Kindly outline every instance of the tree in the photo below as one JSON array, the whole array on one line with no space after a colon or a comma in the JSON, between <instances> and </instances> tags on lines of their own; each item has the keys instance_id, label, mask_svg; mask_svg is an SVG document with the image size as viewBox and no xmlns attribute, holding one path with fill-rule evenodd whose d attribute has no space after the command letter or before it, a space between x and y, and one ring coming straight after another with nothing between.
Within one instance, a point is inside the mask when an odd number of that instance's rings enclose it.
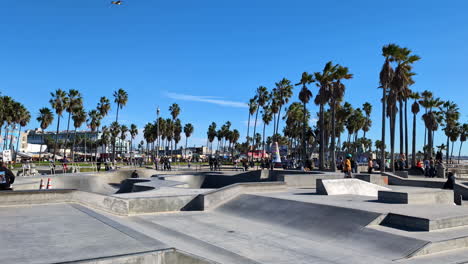
<instances>
[{"instance_id":1,"label":"tree","mask_svg":"<svg viewBox=\"0 0 468 264\"><path fill-rule=\"evenodd\" d=\"M74 123L74 133L72 149L72 162L76 161L75 160L74 158L75 146L77 135L77 129L82 126L83 123L87 121L86 120L87 116L85 111L82 107L78 109L75 109L72 114L72 118Z\"/></svg>"},{"instance_id":2,"label":"tree","mask_svg":"<svg viewBox=\"0 0 468 264\"><path fill-rule=\"evenodd\" d=\"M262 149L262 158L264 157L265 149L265 129L267 125L269 125L273 118L272 112L270 106L268 105L264 107L262 118L263 124L263 135L262 140L263 138ZM238 132L236 129L235 132L236 130L238 134ZM235 143L234 140L233 143ZM233 136L234 138L234 135Z\"/></svg>"},{"instance_id":3,"label":"tree","mask_svg":"<svg viewBox=\"0 0 468 264\"><path fill-rule=\"evenodd\" d=\"M458 163L460 164L461 151L463 143L464 142L465 142L468 135L468 123L466 123L461 126L460 127L460 145L458 159Z\"/></svg>"},{"instance_id":4,"label":"tree","mask_svg":"<svg viewBox=\"0 0 468 264\"><path fill-rule=\"evenodd\" d=\"M56 113L58 118L57 121L57 126L55 138L54 148L54 152L53 156L55 161L56 157L57 149L58 136L60 124L60 119L62 115L63 112L67 106L67 95L63 90L59 89L58 89L54 92L56 93L51 93L52 98L50 100L51 107L55 110Z\"/></svg>"},{"instance_id":5,"label":"tree","mask_svg":"<svg viewBox=\"0 0 468 264\"><path fill-rule=\"evenodd\" d=\"M257 96L253 97L257 99L256 115L255 118L254 129L253 133L255 136L256 132L256 128L259 110L265 106L268 101L270 96L268 91L266 87L262 86L259 86L256 91L256 95Z\"/></svg>"},{"instance_id":6,"label":"tree","mask_svg":"<svg viewBox=\"0 0 468 264\"><path fill-rule=\"evenodd\" d=\"M320 137L319 144L320 148L319 153L319 169L324 171L325 167L325 132L324 111L325 104L329 101L330 95L330 86L332 82L334 73L337 65L334 66L330 60L325 66L321 72L314 72L314 79L316 80L319 91L315 98L314 103L319 106L319 127Z\"/></svg>"},{"instance_id":7,"label":"tree","mask_svg":"<svg viewBox=\"0 0 468 264\"><path fill-rule=\"evenodd\" d=\"M303 72L301 78L300 82L295 85L298 86L302 85L301 92L300 90L299 96L299 100L302 102L303 106L303 110L304 114L307 111L306 106L309 102L312 96L312 92L308 89L307 85L308 85L314 82L313 75L306 73L308 72ZM306 144L306 128L307 126L306 115L303 115L302 141L302 154L303 164L306 164L307 159L308 159L307 155Z\"/></svg>"},{"instance_id":8,"label":"tree","mask_svg":"<svg viewBox=\"0 0 468 264\"><path fill-rule=\"evenodd\" d=\"M419 114L420 109L419 105L418 100L420 97L418 93L413 93L411 96L412 99L414 99L414 101L411 107L411 110L413 114L413 123L412 142L412 159L411 166L414 167L416 166L416 119L418 112Z\"/></svg>"},{"instance_id":9,"label":"tree","mask_svg":"<svg viewBox=\"0 0 468 264\"><path fill-rule=\"evenodd\" d=\"M434 111L434 109L439 107L444 103L438 98L435 99L430 99L427 103L429 109L427 113L425 113L422 117L426 128L428 132L428 143L426 148L426 152L429 158L433 157L433 138L434 132L438 130L439 125L441 121L441 113L437 111Z\"/></svg>"},{"instance_id":10,"label":"tree","mask_svg":"<svg viewBox=\"0 0 468 264\"><path fill-rule=\"evenodd\" d=\"M256 113L258 108L257 99L256 97L249 99L248 107L249 109L249 113L247 127L248 125L246 140L248 148L250 146L249 137L250 119L252 115Z\"/></svg>"},{"instance_id":11,"label":"tree","mask_svg":"<svg viewBox=\"0 0 468 264\"><path fill-rule=\"evenodd\" d=\"M285 78L284 78L277 83L275 83L276 88L275 86L276 91L273 95L275 98L275 102L278 106L279 107L277 115L277 119L276 130L275 134L278 134L280 117L281 113L282 107L288 103L290 98L292 97L293 91L292 93L293 86L291 85L291 81Z\"/></svg>"},{"instance_id":12,"label":"tree","mask_svg":"<svg viewBox=\"0 0 468 264\"><path fill-rule=\"evenodd\" d=\"M36 120L40 123L40 127L42 130L44 132L44 130L48 128L49 125L53 122L54 116L52 112L49 108L44 107L39 110L39 113ZM40 146L39 160L41 159L43 142L42 140ZM44 137L44 133L43 134Z\"/></svg>"},{"instance_id":13,"label":"tree","mask_svg":"<svg viewBox=\"0 0 468 264\"><path fill-rule=\"evenodd\" d=\"M124 144L126 137L126 136L129 131L128 127L125 125L121 125L120 130L121 149L121 154L125 153L123 151Z\"/></svg>"},{"instance_id":14,"label":"tree","mask_svg":"<svg viewBox=\"0 0 468 264\"><path fill-rule=\"evenodd\" d=\"M372 120L370 119L370 115L372 111L372 106L369 102L365 102L363 105L362 109L363 109L365 114L366 120L365 126L363 128L364 133L363 137L366 138L366 132L368 132L372 124Z\"/></svg>"},{"instance_id":15,"label":"tree","mask_svg":"<svg viewBox=\"0 0 468 264\"><path fill-rule=\"evenodd\" d=\"M443 117L445 121L445 126L444 130L447 137L446 161L447 165L449 162L449 158L450 148L449 139L455 136L458 137L458 126L457 122L460 116L458 105L451 101L446 101L448 102L443 103L442 108Z\"/></svg>"},{"instance_id":16,"label":"tree","mask_svg":"<svg viewBox=\"0 0 468 264\"><path fill-rule=\"evenodd\" d=\"M350 79L354 76L349 73L348 67L344 67L337 64L333 68L335 69L332 75L332 83L329 88L330 88L329 96L328 100L330 105L331 111L331 154L330 152L331 160L331 169L334 173L336 170L336 159L335 155L336 147L335 141L336 137L336 111L338 104L343 98L345 91L345 85L341 81L344 79Z\"/></svg>"},{"instance_id":17,"label":"tree","mask_svg":"<svg viewBox=\"0 0 468 264\"><path fill-rule=\"evenodd\" d=\"M115 122L118 122L119 109L121 109L127 104L128 100L128 95L126 91L121 88L119 90L115 91L113 95L114 97L114 101L117 105L116 120Z\"/></svg>"},{"instance_id":18,"label":"tree","mask_svg":"<svg viewBox=\"0 0 468 264\"><path fill-rule=\"evenodd\" d=\"M138 134L138 130L136 125L131 123L129 132L131 137L130 136L131 140L130 147L130 151L132 151L133 141Z\"/></svg>"},{"instance_id":19,"label":"tree","mask_svg":"<svg viewBox=\"0 0 468 264\"><path fill-rule=\"evenodd\" d=\"M65 109L68 114L67 129L67 133L65 143L64 154L64 158L66 155L67 143L69 139L69 135L70 119L72 114L77 111L81 108L83 104L83 100L81 95L79 91L74 89L70 89L67 94L67 101Z\"/></svg>"},{"instance_id":20,"label":"tree","mask_svg":"<svg viewBox=\"0 0 468 264\"><path fill-rule=\"evenodd\" d=\"M187 123L184 127L184 133L186 137L185 148L185 150L187 149L188 138L191 136L194 131L194 128L192 124L191 123ZM185 156L187 155L186 151L185 152Z\"/></svg>"},{"instance_id":21,"label":"tree","mask_svg":"<svg viewBox=\"0 0 468 264\"><path fill-rule=\"evenodd\" d=\"M115 121L111 123L109 130L110 134L112 137L112 143L113 151L112 160L114 164L115 162L116 142L116 139L120 132L120 128L121 128L118 122L116 121Z\"/></svg>"},{"instance_id":22,"label":"tree","mask_svg":"<svg viewBox=\"0 0 468 264\"><path fill-rule=\"evenodd\" d=\"M387 93L389 92L390 84L395 74L391 64L393 60L393 56L397 50L398 46L394 44L387 44L382 49L382 54L385 58L385 60L379 75L380 89L381 87L383 92L382 101L382 140L381 138L382 144L380 145L384 148L381 151L381 155L382 164L385 164L385 141L386 125L385 127L386 121L386 114L388 107L386 106L387 100ZM381 172L385 172L385 166L381 166Z\"/></svg>"},{"instance_id":23,"label":"tree","mask_svg":"<svg viewBox=\"0 0 468 264\"><path fill-rule=\"evenodd\" d=\"M87 121L92 133L96 132L98 128L99 126L100 128L102 116L100 114L98 110L91 110L88 114L88 119ZM97 155L95 155L95 161L97 161ZM97 144L95 150L97 153L97 146L98 148ZM98 137L99 136L96 136L96 141ZM97 133L96 135L98 135Z\"/></svg>"},{"instance_id":24,"label":"tree","mask_svg":"<svg viewBox=\"0 0 468 264\"><path fill-rule=\"evenodd\" d=\"M19 124L20 128L18 133L17 146L16 145L15 160L17 155L17 154L19 151L19 144L21 135L21 131L23 127L24 127L29 123L31 116L28 110L21 104L20 103L19 108L16 109L16 110L18 118L17 119L17 123Z\"/></svg>"}]
</instances>

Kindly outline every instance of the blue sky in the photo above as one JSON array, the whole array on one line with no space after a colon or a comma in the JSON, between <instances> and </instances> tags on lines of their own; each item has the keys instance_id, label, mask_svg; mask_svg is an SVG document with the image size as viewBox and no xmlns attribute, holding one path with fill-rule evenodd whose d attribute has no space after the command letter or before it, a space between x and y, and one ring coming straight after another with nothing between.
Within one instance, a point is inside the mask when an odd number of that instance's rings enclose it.
<instances>
[{"instance_id":1,"label":"blue sky","mask_svg":"<svg viewBox=\"0 0 468 264\"><path fill-rule=\"evenodd\" d=\"M412 88L417 91L430 90L443 99L456 101L462 112L461 122L468 122L468 103L466 99L465 63L468 58L468 21L466 17L468 2L463 0L443 1L345 1L341 0L319 1L293 0L287 1L267 0L245 1L182 0L178 1L128 0L121 6L110 5L108 0L17 0L3 2L0 11L0 24L2 35L0 43L0 91L25 104L35 117L39 108L49 105L50 92L56 89L79 89L84 95L86 109L94 108L100 96L111 97L114 90L122 87L129 92L129 103L120 113L121 120L141 126L155 118L155 108L159 105L164 116L168 116L168 106L176 101L182 108L181 119L183 123L190 122L196 127L191 145L204 143L208 125L213 121L220 125L229 119L245 138L248 111L240 103L246 103L260 84L272 89L275 82L285 77L296 83L303 71L313 72L320 71L328 60L347 66L354 75L354 79L346 82L347 90L345 100L357 106L369 100L374 106L373 117L374 123L369 135L373 139L380 137L380 92L377 88L379 71L382 64L381 48L384 44L393 43L408 47L423 58L414 66L416 84ZM418 144L423 142L422 121L418 118ZM446 141L440 131L436 137L436 145ZM319 111L316 106L310 104L310 111ZM32 121L29 128L37 127L37 122ZM463 153L468 156L468 146L464 146ZM110 115L115 116L115 106ZM312 87L313 95L318 89Z\"/></svg>"}]
</instances>

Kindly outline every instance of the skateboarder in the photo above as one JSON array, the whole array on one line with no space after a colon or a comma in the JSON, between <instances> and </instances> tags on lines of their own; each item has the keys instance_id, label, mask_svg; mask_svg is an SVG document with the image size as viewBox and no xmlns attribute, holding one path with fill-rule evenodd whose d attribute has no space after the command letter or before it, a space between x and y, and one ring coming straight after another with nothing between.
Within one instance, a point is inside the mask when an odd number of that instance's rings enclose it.
<instances>
[{"instance_id":1,"label":"skateboarder","mask_svg":"<svg viewBox=\"0 0 468 264\"><path fill-rule=\"evenodd\" d=\"M15 176L12 172L12 171L7 168L6 164L5 164L2 162L0 162L0 190L11 190L11 184L13 184L15 180Z\"/></svg>"}]
</instances>

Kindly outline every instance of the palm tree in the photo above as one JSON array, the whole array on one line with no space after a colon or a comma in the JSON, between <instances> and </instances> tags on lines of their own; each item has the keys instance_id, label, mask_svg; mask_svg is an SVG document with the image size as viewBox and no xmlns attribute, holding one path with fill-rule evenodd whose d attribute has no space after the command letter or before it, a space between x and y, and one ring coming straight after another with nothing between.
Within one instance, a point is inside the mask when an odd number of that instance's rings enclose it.
<instances>
[{"instance_id":1,"label":"palm tree","mask_svg":"<svg viewBox=\"0 0 468 264\"><path fill-rule=\"evenodd\" d=\"M74 160L75 145L77 136L76 135L77 129L82 126L83 123L86 122L86 118L87 118L85 110L82 108L78 108L80 109L75 109L72 114L72 118L74 122L74 133L72 151L72 162L74 162L75 158Z\"/></svg>"},{"instance_id":2,"label":"palm tree","mask_svg":"<svg viewBox=\"0 0 468 264\"><path fill-rule=\"evenodd\" d=\"M319 111L319 116L320 122L319 126L320 136L319 145L320 143L319 160L319 169L324 171L325 159L325 133L324 112L324 108L325 104L329 101L330 95L330 86L333 79L333 74L335 70L338 65L333 66L332 62L330 60L325 66L321 72L315 72L314 75L315 79L317 82L317 87L319 87L319 91L315 98L314 103L320 106Z\"/></svg>"},{"instance_id":3,"label":"palm tree","mask_svg":"<svg viewBox=\"0 0 468 264\"><path fill-rule=\"evenodd\" d=\"M53 122L54 116L52 112L49 108L44 107L39 110L39 112L38 116L36 120L39 122L40 122L40 126L43 132L47 129L49 125ZM41 158L42 152L43 140L41 140L40 148L39 161ZM44 133L43 136L44 138Z\"/></svg>"},{"instance_id":4,"label":"palm tree","mask_svg":"<svg viewBox=\"0 0 468 264\"><path fill-rule=\"evenodd\" d=\"M68 144L69 136L69 131L71 115L80 108L81 108L83 104L83 100L81 95L79 91L74 89L70 89L67 94L67 101L65 110L68 112L67 131L65 142L64 157L66 156L67 142Z\"/></svg>"},{"instance_id":5,"label":"palm tree","mask_svg":"<svg viewBox=\"0 0 468 264\"><path fill-rule=\"evenodd\" d=\"M394 76L394 71L391 65L392 60L393 62L393 57L398 48L398 46L394 44L387 44L382 49L382 54L385 58L385 61L382 67L380 74L379 83L380 81L380 87L383 91L382 102L382 134L381 145L383 148L381 151L381 163L385 165L385 134L386 130L385 126L386 122L386 113L388 108L386 107L387 99L387 94L389 90L391 82ZM381 166L381 172L385 172L385 166Z\"/></svg>"},{"instance_id":6,"label":"palm tree","mask_svg":"<svg viewBox=\"0 0 468 264\"><path fill-rule=\"evenodd\" d=\"M98 110L91 110L88 114L88 119L87 121L91 130L92 133L96 132L101 123L102 116L100 114ZM95 161L97 161L97 155L95 155ZM97 152L97 146L98 148L97 144L96 147L95 151ZM96 141L98 137L96 135Z\"/></svg>"},{"instance_id":7,"label":"palm tree","mask_svg":"<svg viewBox=\"0 0 468 264\"><path fill-rule=\"evenodd\" d=\"M130 151L132 151L132 149L133 141L138 134L138 130L136 125L131 123L129 132L131 137L129 138L131 138Z\"/></svg>"},{"instance_id":8,"label":"palm tree","mask_svg":"<svg viewBox=\"0 0 468 264\"><path fill-rule=\"evenodd\" d=\"M461 126L460 127L460 145L458 159L458 164L460 164L461 149L462 149L463 142L465 142L468 135L468 123L466 123Z\"/></svg>"},{"instance_id":9,"label":"palm tree","mask_svg":"<svg viewBox=\"0 0 468 264\"><path fill-rule=\"evenodd\" d=\"M426 90L421 93L422 100L419 101L419 103L424 109L425 107L425 114L427 114L429 107L430 109L429 101L433 99L433 93L427 90ZM427 128L425 128L424 133L424 142L423 146L426 146L427 140Z\"/></svg>"},{"instance_id":10,"label":"palm tree","mask_svg":"<svg viewBox=\"0 0 468 264\"><path fill-rule=\"evenodd\" d=\"M450 148L449 139L454 136L457 135L457 130L458 126L457 122L459 118L460 114L458 106L454 102L450 101L446 101L442 106L442 109L444 117L445 122L445 126L444 130L447 137L446 161L447 165L449 162L449 158Z\"/></svg>"},{"instance_id":11,"label":"palm tree","mask_svg":"<svg viewBox=\"0 0 468 264\"><path fill-rule=\"evenodd\" d=\"M177 145L181 139L181 134L183 129L182 126L180 119L176 119L174 123L173 129L174 131L174 141L175 145L174 149L177 150ZM172 153L171 154L172 156Z\"/></svg>"},{"instance_id":12,"label":"palm tree","mask_svg":"<svg viewBox=\"0 0 468 264\"><path fill-rule=\"evenodd\" d=\"M258 108L257 99L256 97L249 99L248 107L249 109L248 123L247 124L248 126L246 139L247 143L247 146L251 145L250 144L249 132L250 124L250 119L252 115L256 113Z\"/></svg>"},{"instance_id":13,"label":"palm tree","mask_svg":"<svg viewBox=\"0 0 468 264\"><path fill-rule=\"evenodd\" d=\"M416 117L420 110L420 106L419 105L418 100L420 97L419 93L414 93L410 96L413 100L414 98L414 101L411 107L411 110L413 114L413 123L412 142L412 159L411 166L414 167L416 166Z\"/></svg>"},{"instance_id":14,"label":"palm tree","mask_svg":"<svg viewBox=\"0 0 468 264\"><path fill-rule=\"evenodd\" d=\"M120 135L121 147L120 151L123 156L124 143L126 138L127 131L128 133L129 131L129 130L127 126L125 125L121 125L120 130Z\"/></svg>"},{"instance_id":15,"label":"palm tree","mask_svg":"<svg viewBox=\"0 0 468 264\"><path fill-rule=\"evenodd\" d=\"M144 127L143 132L143 136L145 139L147 143L147 150L148 152L148 147L151 142L154 142L155 138L154 140L153 125L152 123L147 123Z\"/></svg>"},{"instance_id":16,"label":"palm tree","mask_svg":"<svg viewBox=\"0 0 468 264\"><path fill-rule=\"evenodd\" d=\"M262 147L262 158L264 157L265 149L265 129L267 125L269 125L273 118L272 112L270 106L268 105L264 107L262 118L263 124L263 135L262 140L263 138ZM234 138L234 134L233 133L232 138ZM233 132L236 131L235 129Z\"/></svg>"},{"instance_id":17,"label":"palm tree","mask_svg":"<svg viewBox=\"0 0 468 264\"><path fill-rule=\"evenodd\" d=\"M268 101L270 96L268 91L266 87L262 86L259 86L257 89L255 98L257 99L257 106L254 127L253 135L254 134L255 136L256 132L256 127L257 123L258 115L260 108L263 108Z\"/></svg>"},{"instance_id":18,"label":"palm tree","mask_svg":"<svg viewBox=\"0 0 468 264\"><path fill-rule=\"evenodd\" d=\"M112 137L113 153L112 157L113 163L115 163L115 159L116 143L116 139L120 132L121 127L120 126L117 121L113 121L110 126L109 131Z\"/></svg>"},{"instance_id":19,"label":"palm tree","mask_svg":"<svg viewBox=\"0 0 468 264\"><path fill-rule=\"evenodd\" d=\"M99 102L97 106L97 110L101 118L102 119L107 116L109 112L111 107L110 100L107 98L103 96L104 97L101 97ZM97 133L99 136L99 125L97 128ZM97 157L97 149L96 147L95 153L95 157ZM102 140L102 136L101 134L101 138ZM104 151L107 151L107 147L106 150Z\"/></svg>"},{"instance_id":20,"label":"palm tree","mask_svg":"<svg viewBox=\"0 0 468 264\"><path fill-rule=\"evenodd\" d=\"M212 122L209 127L207 133L207 139L210 144L210 154L212 154L212 143L214 140L217 134L216 129L217 126L215 122Z\"/></svg>"},{"instance_id":21,"label":"palm tree","mask_svg":"<svg viewBox=\"0 0 468 264\"><path fill-rule=\"evenodd\" d=\"M427 103L429 109L427 113L425 113L422 117L424 121L426 129L427 129L428 133L428 143L426 149L428 150L427 153L430 159L433 155L433 144L434 144L433 140L434 132L438 130L439 124L441 120L441 113L433 110L435 108L441 107L440 106L444 103L438 98L434 99L430 99Z\"/></svg>"},{"instance_id":22,"label":"palm tree","mask_svg":"<svg viewBox=\"0 0 468 264\"><path fill-rule=\"evenodd\" d=\"M19 145L21 133L22 128L26 126L29 123L31 116L29 112L21 103L19 109L16 110L18 114L18 123L20 127L18 134L17 144L16 148L15 157L16 160L17 153L19 152Z\"/></svg>"},{"instance_id":23,"label":"palm tree","mask_svg":"<svg viewBox=\"0 0 468 264\"><path fill-rule=\"evenodd\" d=\"M68 103L67 100L67 93L60 89L56 89L55 93L51 93L52 98L50 100L51 107L55 110L56 113L58 118L54 146L54 153L53 157L55 162L56 157L57 147L58 136L60 124L60 119L64 110L66 109Z\"/></svg>"},{"instance_id":24,"label":"palm tree","mask_svg":"<svg viewBox=\"0 0 468 264\"><path fill-rule=\"evenodd\" d=\"M372 120L370 119L370 115L372 111L372 106L369 102L365 102L362 108L365 114L366 118L366 123L364 129L363 128L364 133L363 138L366 138L366 131L367 133L372 123Z\"/></svg>"},{"instance_id":25,"label":"palm tree","mask_svg":"<svg viewBox=\"0 0 468 264\"><path fill-rule=\"evenodd\" d=\"M304 114L306 111L306 105L310 100L312 96L312 92L308 89L307 85L310 84L316 80L313 79L313 75L306 73L308 72L303 72L301 78L300 82L295 85L298 86L302 85L302 88L299 94L299 100L302 102L304 110L303 108ZM302 164L306 164L307 157L306 142L306 129L307 125L306 120L306 115L303 115L302 141L302 158L304 163Z\"/></svg>"},{"instance_id":26,"label":"palm tree","mask_svg":"<svg viewBox=\"0 0 468 264\"><path fill-rule=\"evenodd\" d=\"M231 134L231 143L235 146L237 143L240 137L240 134L238 130L236 129L234 129ZM231 157L234 157L234 148L231 148Z\"/></svg>"},{"instance_id":27,"label":"palm tree","mask_svg":"<svg viewBox=\"0 0 468 264\"><path fill-rule=\"evenodd\" d=\"M275 134L278 134L280 117L281 113L282 107L288 103L290 98L292 97L293 91L292 93L293 87L291 84L291 81L285 78L284 78L277 83L275 83L276 88L276 93L274 93L276 103L278 104L279 110L278 108L277 119L276 130Z\"/></svg>"},{"instance_id":28,"label":"palm tree","mask_svg":"<svg viewBox=\"0 0 468 264\"><path fill-rule=\"evenodd\" d=\"M450 134L450 141L452 142L452 146L451 150L450 159L452 162L453 164L453 156L454 144L458 139L461 133L461 125L458 123L456 123L455 126L452 127Z\"/></svg>"},{"instance_id":29,"label":"palm tree","mask_svg":"<svg viewBox=\"0 0 468 264\"><path fill-rule=\"evenodd\" d=\"M113 97L114 95L114 101L117 105L116 120L117 123L118 121L119 109L122 109L124 105L125 106L128 101L128 95L126 91L121 88L119 90L114 92ZM115 159L114 160L115 162Z\"/></svg>"},{"instance_id":30,"label":"palm tree","mask_svg":"<svg viewBox=\"0 0 468 264\"><path fill-rule=\"evenodd\" d=\"M187 155L186 151L187 147L188 139L192 134L194 132L194 128L192 124L190 123L189 123L185 125L183 131L184 129L184 133L186 137L185 148L185 156Z\"/></svg>"},{"instance_id":31,"label":"palm tree","mask_svg":"<svg viewBox=\"0 0 468 264\"><path fill-rule=\"evenodd\" d=\"M329 98L329 102L331 109L331 153L330 152L331 160L331 169L334 173L336 170L336 158L335 156L336 146L335 142L336 138L336 110L338 106L338 102L342 101L345 91L345 85L340 80L347 79L351 79L354 75L350 74L348 68L338 65L333 66L334 70L332 74L332 78L333 82L330 86Z\"/></svg>"}]
</instances>

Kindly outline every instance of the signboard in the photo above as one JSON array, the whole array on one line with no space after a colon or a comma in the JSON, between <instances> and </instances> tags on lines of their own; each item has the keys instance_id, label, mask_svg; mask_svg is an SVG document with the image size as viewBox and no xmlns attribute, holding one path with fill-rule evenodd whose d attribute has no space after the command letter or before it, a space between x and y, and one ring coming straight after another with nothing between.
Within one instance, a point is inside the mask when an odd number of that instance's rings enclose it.
<instances>
[{"instance_id":1,"label":"signboard","mask_svg":"<svg viewBox=\"0 0 468 264\"><path fill-rule=\"evenodd\" d=\"M11 150L3 150L3 155L2 153L3 158L3 162L11 162L12 160L12 155Z\"/></svg>"}]
</instances>

